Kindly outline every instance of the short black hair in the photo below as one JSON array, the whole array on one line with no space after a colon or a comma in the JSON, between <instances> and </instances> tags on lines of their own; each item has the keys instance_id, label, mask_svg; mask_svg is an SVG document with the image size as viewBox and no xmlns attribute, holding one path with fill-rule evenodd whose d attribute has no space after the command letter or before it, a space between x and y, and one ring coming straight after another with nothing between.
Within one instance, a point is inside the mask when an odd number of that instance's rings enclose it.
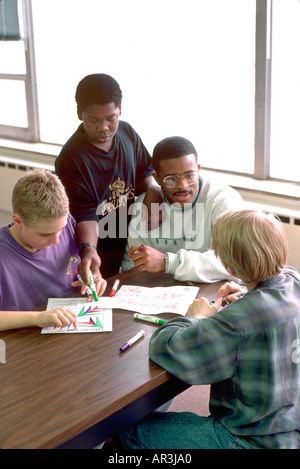
<instances>
[{"instance_id":1,"label":"short black hair","mask_svg":"<svg viewBox=\"0 0 300 469\"><path fill-rule=\"evenodd\" d=\"M114 78L106 74L91 74L82 79L79 83L76 90L75 98L77 105L78 115L80 115L85 108L90 105L97 104L101 105L103 104L114 103L116 107L120 107L122 99L122 92L118 83Z\"/></svg>"},{"instance_id":2,"label":"short black hair","mask_svg":"<svg viewBox=\"0 0 300 469\"><path fill-rule=\"evenodd\" d=\"M173 137L168 137L158 142L153 151L152 157L152 161L153 167L156 172L159 171L159 163L161 160L165 160L173 158L177 158L185 155L194 154L197 162L197 154L196 150L194 146L190 141L185 138L178 136L171 136Z\"/></svg>"}]
</instances>

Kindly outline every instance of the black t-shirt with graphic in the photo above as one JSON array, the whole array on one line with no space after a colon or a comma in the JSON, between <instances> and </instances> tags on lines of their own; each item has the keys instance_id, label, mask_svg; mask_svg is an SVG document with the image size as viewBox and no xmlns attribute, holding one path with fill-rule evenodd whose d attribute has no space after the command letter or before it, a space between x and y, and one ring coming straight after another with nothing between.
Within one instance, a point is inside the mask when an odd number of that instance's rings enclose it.
<instances>
[{"instance_id":1,"label":"black t-shirt with graphic","mask_svg":"<svg viewBox=\"0 0 300 469\"><path fill-rule=\"evenodd\" d=\"M99 149L88 141L82 124L64 146L55 162L55 170L64 185L70 201L70 211L77 222L91 220L97 220L98 236L98 244L97 248L102 262L101 267L101 273L105 278L118 272L126 245L128 224L130 220L130 207L136 195L136 185L143 180L153 172L150 155L135 130L126 122L120 121L119 126L114 138L114 145L111 151L107 152Z\"/></svg>"}]
</instances>

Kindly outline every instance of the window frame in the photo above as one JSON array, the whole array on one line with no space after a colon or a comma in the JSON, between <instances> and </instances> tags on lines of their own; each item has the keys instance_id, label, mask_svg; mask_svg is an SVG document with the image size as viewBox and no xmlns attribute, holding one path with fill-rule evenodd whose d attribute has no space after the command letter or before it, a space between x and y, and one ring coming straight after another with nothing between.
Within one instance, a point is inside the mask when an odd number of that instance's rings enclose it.
<instances>
[{"instance_id":1,"label":"window frame","mask_svg":"<svg viewBox=\"0 0 300 469\"><path fill-rule=\"evenodd\" d=\"M256 0L256 15L255 68L255 152L254 156L255 160L253 177L257 179L270 179L270 127L271 105L271 85L272 63L272 14L273 0Z\"/></svg>"}]
</instances>

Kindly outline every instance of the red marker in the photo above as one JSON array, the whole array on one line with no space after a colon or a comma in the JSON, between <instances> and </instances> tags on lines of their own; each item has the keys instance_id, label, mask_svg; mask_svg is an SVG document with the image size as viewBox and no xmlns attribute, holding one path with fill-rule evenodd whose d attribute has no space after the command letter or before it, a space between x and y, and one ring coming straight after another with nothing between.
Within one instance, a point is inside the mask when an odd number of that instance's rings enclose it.
<instances>
[{"instance_id":1,"label":"red marker","mask_svg":"<svg viewBox=\"0 0 300 469\"><path fill-rule=\"evenodd\" d=\"M116 291L119 285L120 281L118 278L114 283L112 289L110 293L110 297L113 297L116 293Z\"/></svg>"}]
</instances>

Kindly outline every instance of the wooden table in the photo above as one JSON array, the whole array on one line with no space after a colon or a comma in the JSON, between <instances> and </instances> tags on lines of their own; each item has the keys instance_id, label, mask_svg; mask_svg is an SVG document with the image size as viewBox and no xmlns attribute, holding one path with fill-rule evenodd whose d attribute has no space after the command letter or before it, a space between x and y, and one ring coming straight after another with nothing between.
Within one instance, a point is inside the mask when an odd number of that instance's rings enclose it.
<instances>
[{"instance_id":1,"label":"wooden table","mask_svg":"<svg viewBox=\"0 0 300 469\"><path fill-rule=\"evenodd\" d=\"M56 334L42 335L39 328L27 328L0 333L0 337L5 343L6 363L0 363L0 448L77 448L86 447L86 441L92 447L103 441L137 420L190 386L173 377L150 360L148 354L149 340L157 325L135 320L131 311L113 309L113 332L89 334ZM167 286L186 283L175 282L171 275L143 273L133 269L120 275L121 284L127 284L147 286ZM142 329L146 331L145 337L123 354L119 354L119 347ZM202 285L199 293L211 300L215 297L219 284ZM109 280L105 295L109 293L116 276Z\"/></svg>"}]
</instances>

